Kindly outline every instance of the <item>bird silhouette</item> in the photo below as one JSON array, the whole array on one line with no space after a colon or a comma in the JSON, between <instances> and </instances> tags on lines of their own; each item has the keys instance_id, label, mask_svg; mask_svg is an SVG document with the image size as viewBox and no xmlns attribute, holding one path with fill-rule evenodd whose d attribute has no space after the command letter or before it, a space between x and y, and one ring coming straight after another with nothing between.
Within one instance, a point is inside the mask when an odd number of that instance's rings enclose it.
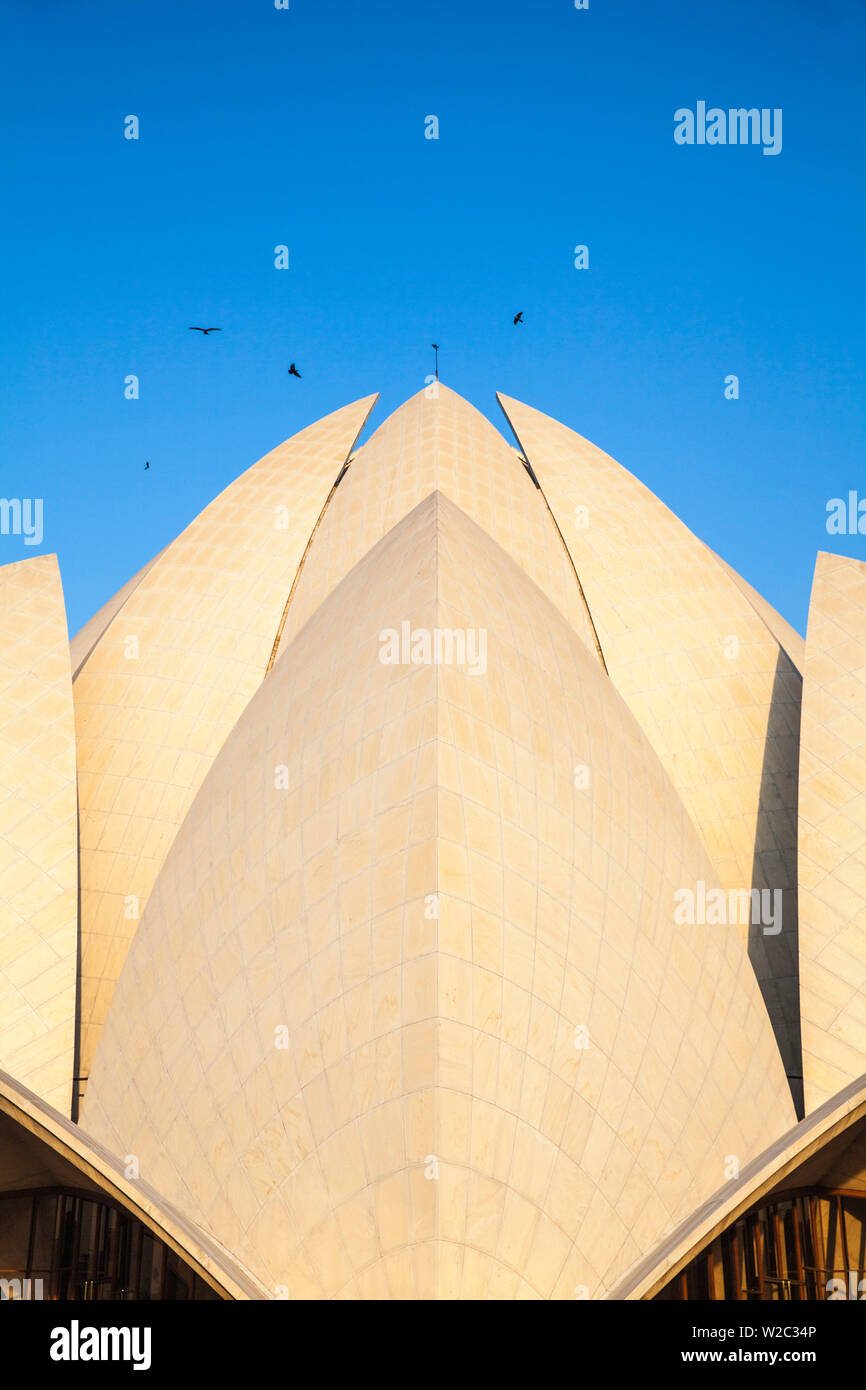
<instances>
[{"instance_id":1,"label":"bird silhouette","mask_svg":"<svg viewBox=\"0 0 866 1390\"><path fill-rule=\"evenodd\" d=\"M301 378L301 374L298 372L294 363L292 363L288 370L288 374L292 375L296 377Z\"/></svg>"},{"instance_id":2,"label":"bird silhouette","mask_svg":"<svg viewBox=\"0 0 866 1390\"><path fill-rule=\"evenodd\" d=\"M150 469L150 465L149 461L146 461L145 466L145 471Z\"/></svg>"},{"instance_id":3,"label":"bird silhouette","mask_svg":"<svg viewBox=\"0 0 866 1390\"><path fill-rule=\"evenodd\" d=\"M513 322L515 325L523 322L523 312L521 311L514 316Z\"/></svg>"},{"instance_id":4,"label":"bird silhouette","mask_svg":"<svg viewBox=\"0 0 866 1390\"><path fill-rule=\"evenodd\" d=\"M198 326L190 326L189 331L199 331L206 335L215 331L221 331L221 329L217 327L211 327L207 328Z\"/></svg>"}]
</instances>

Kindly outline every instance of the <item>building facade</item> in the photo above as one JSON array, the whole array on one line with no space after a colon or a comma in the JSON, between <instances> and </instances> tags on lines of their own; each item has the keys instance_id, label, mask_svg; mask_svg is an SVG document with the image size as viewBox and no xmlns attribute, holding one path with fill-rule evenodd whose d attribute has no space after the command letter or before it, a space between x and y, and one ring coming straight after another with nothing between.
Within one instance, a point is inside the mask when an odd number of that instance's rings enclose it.
<instances>
[{"instance_id":1,"label":"building facade","mask_svg":"<svg viewBox=\"0 0 866 1390\"><path fill-rule=\"evenodd\" d=\"M866 762L862 762L866 567L842 556L818 555L807 642L630 473L565 426L507 397L498 398L515 444L455 392L434 381L357 444L377 398L365 397L300 432L239 477L68 642L59 572L51 555L0 569L0 1276L19 1297L39 1279L45 1297L330 1299L826 1298L865 1278L864 1049Z\"/></svg>"}]
</instances>

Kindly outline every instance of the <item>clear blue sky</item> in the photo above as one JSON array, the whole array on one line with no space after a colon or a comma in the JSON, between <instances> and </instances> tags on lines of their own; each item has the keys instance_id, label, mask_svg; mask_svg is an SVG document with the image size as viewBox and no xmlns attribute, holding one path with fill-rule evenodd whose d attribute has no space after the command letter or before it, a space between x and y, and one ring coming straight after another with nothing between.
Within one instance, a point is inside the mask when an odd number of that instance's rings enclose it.
<instances>
[{"instance_id":1,"label":"clear blue sky","mask_svg":"<svg viewBox=\"0 0 866 1390\"><path fill-rule=\"evenodd\" d=\"M614 454L803 630L816 550L834 548L866 561L866 536L828 537L826 499L866 487L864 460L864 84L866 5L860 0L726 0L726 4L598 0L579 13L571 0L293 0L285 13L268 0L88 0L87 4L1 0L0 97L4 167L0 408L0 496L45 498L44 550L59 553L72 632L239 472L296 430L361 394L382 392L374 423L423 385L438 340L442 379L504 427L493 393L497 388L554 415ZM697 104L783 108L783 153L769 158L753 147L677 147L673 111ZM0 536L0 564L34 556L19 536ZM273 247L289 244L291 269L274 270ZM575 244L590 246L590 270L573 269ZM141 139L123 139L124 116L140 116ZM124 400L126 374L140 376L141 400ZM723 399L726 374L740 376L740 400ZM440 117L440 140L424 139L426 115ZM186 330L194 323L222 327L207 339Z\"/></svg>"}]
</instances>

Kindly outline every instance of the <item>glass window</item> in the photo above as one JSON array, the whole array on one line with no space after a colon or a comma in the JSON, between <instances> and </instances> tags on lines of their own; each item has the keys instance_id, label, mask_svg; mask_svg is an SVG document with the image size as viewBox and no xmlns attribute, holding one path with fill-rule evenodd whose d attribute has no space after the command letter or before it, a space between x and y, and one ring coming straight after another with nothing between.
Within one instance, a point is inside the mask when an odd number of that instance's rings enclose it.
<instances>
[{"instance_id":1,"label":"glass window","mask_svg":"<svg viewBox=\"0 0 866 1390\"><path fill-rule=\"evenodd\" d=\"M155 1299L192 1300L220 1298L214 1290L135 1217L112 1202L86 1193L54 1188L25 1195L0 1195L0 1278L43 1278L43 1297L81 1301Z\"/></svg>"}]
</instances>

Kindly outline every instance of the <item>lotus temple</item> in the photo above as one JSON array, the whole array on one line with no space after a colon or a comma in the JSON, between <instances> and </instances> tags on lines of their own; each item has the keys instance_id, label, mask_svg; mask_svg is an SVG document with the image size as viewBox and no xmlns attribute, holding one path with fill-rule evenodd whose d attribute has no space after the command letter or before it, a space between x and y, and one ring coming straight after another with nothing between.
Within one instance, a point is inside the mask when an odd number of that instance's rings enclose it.
<instances>
[{"instance_id":1,"label":"lotus temple","mask_svg":"<svg viewBox=\"0 0 866 1390\"><path fill-rule=\"evenodd\" d=\"M561 423L502 395L502 431L452 390L433 381L360 441L377 398L362 398L302 430L242 474L69 640L58 560L49 554L0 567L0 1295L82 1300L823 1300L866 1280L866 565L833 553L817 555L806 640L624 467Z\"/></svg>"}]
</instances>

